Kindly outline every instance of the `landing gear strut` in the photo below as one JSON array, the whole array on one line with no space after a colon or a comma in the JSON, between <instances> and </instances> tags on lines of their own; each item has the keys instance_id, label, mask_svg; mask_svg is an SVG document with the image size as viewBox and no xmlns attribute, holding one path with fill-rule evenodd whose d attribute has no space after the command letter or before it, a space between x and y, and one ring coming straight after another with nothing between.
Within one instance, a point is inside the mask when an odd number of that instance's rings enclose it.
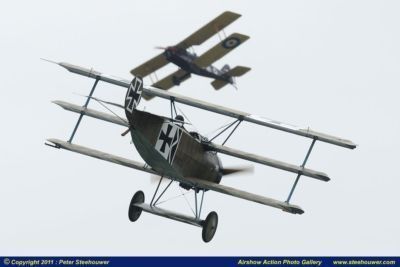
<instances>
[{"instance_id":1,"label":"landing gear strut","mask_svg":"<svg viewBox=\"0 0 400 267\"><path fill-rule=\"evenodd\" d=\"M192 210L194 217L178 213L168 210L160 208L156 205L162 196L172 183L172 179L170 182L158 197L157 197L162 178L160 178L160 181L154 194L150 204L144 203L145 199L144 193L142 191L138 191L134 194L130 203L128 214L130 221L134 222L138 220L142 212L142 211L170 219L171 219L189 224L202 228L202 240L207 243L212 240L216 232L218 224L218 214L214 211L210 212L207 216L205 220L200 219L205 190L196 188L192 188L194 191L195 201L195 210ZM197 195L200 191L202 192L201 199L198 204Z\"/></svg>"}]
</instances>

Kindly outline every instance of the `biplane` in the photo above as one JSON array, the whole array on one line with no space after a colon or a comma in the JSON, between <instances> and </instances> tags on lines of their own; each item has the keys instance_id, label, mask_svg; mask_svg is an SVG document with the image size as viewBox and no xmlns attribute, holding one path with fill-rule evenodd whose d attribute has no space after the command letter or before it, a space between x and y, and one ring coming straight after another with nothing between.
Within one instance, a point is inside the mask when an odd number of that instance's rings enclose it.
<instances>
[{"instance_id":1,"label":"biplane","mask_svg":"<svg viewBox=\"0 0 400 267\"><path fill-rule=\"evenodd\" d=\"M197 226L202 228L202 238L204 242L209 242L213 237L216 231L218 223L218 216L216 212L210 212L205 219L201 219L201 214L205 192L209 190L251 201L279 209L292 214L300 214L304 212L302 208L289 202L301 176L305 176L326 182L330 180L327 174L305 167L307 161L316 141L319 141L351 149L357 146L349 140L344 139L314 131L309 128L298 127L235 110L149 86L143 86L143 81L140 77L136 77L131 81L104 74L94 70L65 63L56 63L69 71L81 75L96 79L83 107L62 101L54 101L54 103L69 111L80 114L78 120L68 141L64 141L56 139L48 139L47 145L60 149L64 149L152 174L159 175L160 179L149 203L145 203L145 194L141 191L137 191L133 196L129 205L128 216L132 222L137 221L143 211L145 212ZM299 166L270 158L242 151L226 146L226 142L242 122L252 123L312 139L303 163ZM218 155L220 153L290 172L295 173L296 178L287 198L283 201L274 199L237 189L221 184L221 177L243 170L224 168ZM122 135L130 133L134 145L145 163L139 162L72 143L74 137L83 116L87 116L122 126L126 128ZM185 122L182 116L176 112L175 106L178 102L211 112L217 113L233 118L233 122L226 126L213 139L208 139L197 132L189 132L185 127ZM113 104L94 97L93 94L99 81L110 83L127 89L124 104L112 103L124 109L126 119L117 115L88 108L89 101L93 99L104 104ZM193 216L183 214L159 207L160 200L173 182L186 189L194 191L194 202L195 210ZM137 109L143 95L162 98L170 101L171 116L161 116ZM230 133L222 144L218 144L213 140L221 134L230 129ZM161 190L160 184L163 178L170 182Z\"/></svg>"},{"instance_id":2,"label":"biplane","mask_svg":"<svg viewBox=\"0 0 400 267\"><path fill-rule=\"evenodd\" d=\"M152 86L161 89L167 90L176 85L177 86L189 78L194 74L215 79L211 83L215 90L219 90L225 85L230 84L236 87L235 78L243 75L248 72L250 68L241 66L237 66L231 69L228 63L219 69L212 64L249 39L248 36L238 33L234 33L225 38L219 43L198 57L193 51L189 51L193 46L200 45L217 33L221 38L220 31L225 36L224 28L240 17L241 15L230 11L226 11L176 45L167 47L155 47L165 51L130 71L135 76L144 77L148 76L153 80L152 76L157 80L157 76L156 71L171 62L179 67L177 71L155 82ZM150 99L152 96L145 94L143 98Z\"/></svg>"}]
</instances>

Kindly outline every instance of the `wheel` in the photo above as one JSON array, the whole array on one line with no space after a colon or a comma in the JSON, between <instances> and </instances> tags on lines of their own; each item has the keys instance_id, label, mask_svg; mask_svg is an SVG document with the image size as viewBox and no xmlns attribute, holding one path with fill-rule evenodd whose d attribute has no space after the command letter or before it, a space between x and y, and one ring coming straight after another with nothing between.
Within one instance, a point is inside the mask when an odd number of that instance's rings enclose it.
<instances>
[{"instance_id":1,"label":"wheel","mask_svg":"<svg viewBox=\"0 0 400 267\"><path fill-rule=\"evenodd\" d=\"M132 198L132 200L131 200L128 212L128 216L130 221L135 222L140 216L142 212L142 209L133 205L136 203L142 203L145 201L145 197L143 192L141 191L137 191Z\"/></svg>"},{"instance_id":2,"label":"wheel","mask_svg":"<svg viewBox=\"0 0 400 267\"><path fill-rule=\"evenodd\" d=\"M212 240L213 236L214 236L217 229L218 221L218 216L216 212L212 211L212 213L211 211L203 222L202 237L202 238L204 242L208 242Z\"/></svg>"}]
</instances>

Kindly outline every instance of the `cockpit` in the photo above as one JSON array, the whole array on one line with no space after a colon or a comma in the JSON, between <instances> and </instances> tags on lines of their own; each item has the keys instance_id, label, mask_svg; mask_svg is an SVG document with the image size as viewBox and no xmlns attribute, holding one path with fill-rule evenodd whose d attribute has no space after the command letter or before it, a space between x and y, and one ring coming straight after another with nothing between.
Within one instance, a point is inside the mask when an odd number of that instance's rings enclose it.
<instances>
[{"instance_id":1,"label":"cockpit","mask_svg":"<svg viewBox=\"0 0 400 267\"><path fill-rule=\"evenodd\" d=\"M200 143L204 142L208 142L208 139L205 137L199 134L198 132L194 131L187 131L187 130L184 126L185 122L184 118L182 115L178 115L174 118L174 122L178 125L184 130L189 133L192 137Z\"/></svg>"}]
</instances>

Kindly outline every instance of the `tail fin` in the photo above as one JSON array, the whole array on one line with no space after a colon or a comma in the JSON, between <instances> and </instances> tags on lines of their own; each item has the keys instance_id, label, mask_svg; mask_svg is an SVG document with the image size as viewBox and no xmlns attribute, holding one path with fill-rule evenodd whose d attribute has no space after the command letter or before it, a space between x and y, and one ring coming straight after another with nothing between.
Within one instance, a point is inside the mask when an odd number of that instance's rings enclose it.
<instances>
[{"instance_id":1,"label":"tail fin","mask_svg":"<svg viewBox=\"0 0 400 267\"><path fill-rule=\"evenodd\" d=\"M142 78L138 77L135 77L130 84L129 89L128 87L127 93L125 99L125 112L128 113L129 111L130 115L133 111L138 105L141 99L141 97L143 90L143 82Z\"/></svg>"},{"instance_id":2,"label":"tail fin","mask_svg":"<svg viewBox=\"0 0 400 267\"><path fill-rule=\"evenodd\" d=\"M229 65L227 64L226 64L222 67L221 72L225 74L226 73L230 71L231 69Z\"/></svg>"},{"instance_id":3,"label":"tail fin","mask_svg":"<svg viewBox=\"0 0 400 267\"><path fill-rule=\"evenodd\" d=\"M237 66L235 67L226 73L229 75L234 77L238 77L243 75L252 69L247 67L241 66Z\"/></svg>"}]
</instances>

